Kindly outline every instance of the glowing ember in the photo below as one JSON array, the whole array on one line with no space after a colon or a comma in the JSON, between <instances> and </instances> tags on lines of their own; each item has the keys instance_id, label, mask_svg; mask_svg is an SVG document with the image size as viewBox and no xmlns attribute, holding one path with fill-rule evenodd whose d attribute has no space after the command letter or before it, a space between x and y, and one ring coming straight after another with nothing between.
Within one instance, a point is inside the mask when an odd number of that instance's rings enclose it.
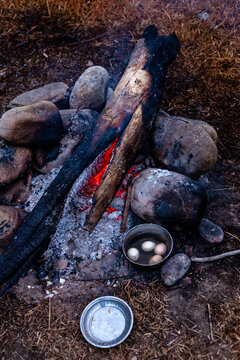
<instances>
[{"instance_id":1,"label":"glowing ember","mask_svg":"<svg viewBox=\"0 0 240 360\"><path fill-rule=\"evenodd\" d=\"M93 169L95 173L87 182L78 192L79 196L84 196L88 198L90 197L100 184L107 168L111 160L113 152L118 140L118 137L99 159L99 162L95 168Z\"/></svg>"},{"instance_id":2,"label":"glowing ember","mask_svg":"<svg viewBox=\"0 0 240 360\"><path fill-rule=\"evenodd\" d=\"M83 204L78 210L83 211L87 210L90 206L89 200L98 187L101 183L105 173L109 165L113 155L113 152L118 140L118 137L112 144L97 160L92 166L91 171L92 175L85 183L78 192L78 196L83 199ZM139 172L139 170L136 166L132 166L129 170L124 180L122 185L116 193L115 197L119 197L124 200L126 199L126 192L127 182L130 176L133 178L137 176ZM107 211L108 215L114 212L119 210L108 206ZM120 216L113 220L118 220L121 218L121 214Z\"/></svg>"}]
</instances>

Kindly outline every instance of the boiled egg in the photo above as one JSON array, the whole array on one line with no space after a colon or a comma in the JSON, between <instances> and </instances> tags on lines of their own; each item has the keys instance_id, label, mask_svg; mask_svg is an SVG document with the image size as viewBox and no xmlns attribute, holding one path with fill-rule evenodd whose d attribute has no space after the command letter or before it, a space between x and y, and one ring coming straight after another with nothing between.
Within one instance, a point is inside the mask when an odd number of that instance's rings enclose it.
<instances>
[{"instance_id":1,"label":"boiled egg","mask_svg":"<svg viewBox=\"0 0 240 360\"><path fill-rule=\"evenodd\" d=\"M148 252L152 251L155 247L156 243L155 245L155 242L151 241L146 241L142 243L142 247L141 245L143 251Z\"/></svg>"},{"instance_id":2,"label":"boiled egg","mask_svg":"<svg viewBox=\"0 0 240 360\"><path fill-rule=\"evenodd\" d=\"M149 264L154 264L160 262L162 260L162 256L160 255L155 255L151 257L149 261Z\"/></svg>"},{"instance_id":3,"label":"boiled egg","mask_svg":"<svg viewBox=\"0 0 240 360\"><path fill-rule=\"evenodd\" d=\"M160 243L156 245L154 249L155 254L158 255L164 255L166 252L167 248L165 243Z\"/></svg>"},{"instance_id":4,"label":"boiled egg","mask_svg":"<svg viewBox=\"0 0 240 360\"><path fill-rule=\"evenodd\" d=\"M130 248L127 252L128 257L132 260L134 261L138 260L139 256L139 250L135 248Z\"/></svg>"}]
</instances>

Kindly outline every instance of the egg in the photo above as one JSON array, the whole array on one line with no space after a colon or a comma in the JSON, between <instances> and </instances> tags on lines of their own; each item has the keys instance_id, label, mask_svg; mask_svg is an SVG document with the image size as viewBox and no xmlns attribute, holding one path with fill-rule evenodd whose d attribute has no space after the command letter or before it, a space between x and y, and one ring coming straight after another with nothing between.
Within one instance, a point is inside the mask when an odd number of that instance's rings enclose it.
<instances>
[{"instance_id":1,"label":"egg","mask_svg":"<svg viewBox=\"0 0 240 360\"><path fill-rule=\"evenodd\" d=\"M154 264L160 262L162 260L162 256L160 255L155 255L151 257L149 263L150 264Z\"/></svg>"},{"instance_id":2,"label":"egg","mask_svg":"<svg viewBox=\"0 0 240 360\"><path fill-rule=\"evenodd\" d=\"M156 255L164 255L166 252L167 248L165 243L159 243L159 244L155 246L154 251Z\"/></svg>"},{"instance_id":3,"label":"egg","mask_svg":"<svg viewBox=\"0 0 240 360\"><path fill-rule=\"evenodd\" d=\"M128 257L132 260L134 261L138 260L139 256L139 252L138 249L134 248L130 248L127 252Z\"/></svg>"},{"instance_id":4,"label":"egg","mask_svg":"<svg viewBox=\"0 0 240 360\"><path fill-rule=\"evenodd\" d=\"M155 247L156 243L155 245L155 242L151 241L146 241L142 243L142 247L141 245L143 251L148 252L152 251Z\"/></svg>"}]
</instances>

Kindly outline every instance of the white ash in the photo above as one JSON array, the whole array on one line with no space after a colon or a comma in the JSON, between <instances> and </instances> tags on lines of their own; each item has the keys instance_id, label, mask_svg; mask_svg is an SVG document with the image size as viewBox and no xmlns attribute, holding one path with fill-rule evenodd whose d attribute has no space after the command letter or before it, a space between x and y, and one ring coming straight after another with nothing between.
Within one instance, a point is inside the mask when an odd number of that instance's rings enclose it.
<instances>
[{"instance_id":1,"label":"white ash","mask_svg":"<svg viewBox=\"0 0 240 360\"><path fill-rule=\"evenodd\" d=\"M113 249L121 246L125 234L120 234L121 217L124 207L126 191L122 193L120 197L115 197L110 206L117 210L109 213L105 212L93 232L90 234L82 228L87 214L90 210L91 204L91 199L78 196L78 191L84 186L93 175L93 170L99 163L100 155L91 166L87 168L75 182L66 200L62 215L56 230L55 234L51 237L51 241L47 251L45 253L45 258L49 257L61 257L65 254L72 255L73 258L100 260L106 254L111 253ZM28 199L25 204L26 211L32 211L44 192L60 171L60 168L54 168L46 175L41 174L34 177ZM127 230L135 225L135 216L129 211L127 226ZM134 167L132 173L141 171L146 166L139 164ZM123 182L126 188L128 175ZM88 210L81 210L88 207Z\"/></svg>"},{"instance_id":2,"label":"white ash","mask_svg":"<svg viewBox=\"0 0 240 360\"><path fill-rule=\"evenodd\" d=\"M52 238L48 249L46 255L54 256L54 252L58 249L58 256L62 256L66 253L69 253L69 243L74 243L75 247L71 255L76 258L97 260L105 254L111 253L117 243L120 248L125 234L120 234L121 218L118 217L122 215L125 201L122 197L115 197L110 206L117 210L109 214L105 212L97 225L91 234L82 228L86 218L87 213L90 211L91 204L91 200L79 196L78 192L87 182L92 175L92 169L98 161L97 158L94 163L82 173L73 186L66 201L63 212L56 231ZM135 218L133 214L129 213L127 228L128 230L134 225L133 223ZM90 207L84 211L79 210L87 206Z\"/></svg>"},{"instance_id":3,"label":"white ash","mask_svg":"<svg viewBox=\"0 0 240 360\"><path fill-rule=\"evenodd\" d=\"M32 211L35 206L40 199L44 192L51 183L55 178L59 172L61 168L53 168L49 173L45 175L41 174L34 177L32 180L31 186L28 198L24 205L24 209L28 211L28 212Z\"/></svg>"}]
</instances>

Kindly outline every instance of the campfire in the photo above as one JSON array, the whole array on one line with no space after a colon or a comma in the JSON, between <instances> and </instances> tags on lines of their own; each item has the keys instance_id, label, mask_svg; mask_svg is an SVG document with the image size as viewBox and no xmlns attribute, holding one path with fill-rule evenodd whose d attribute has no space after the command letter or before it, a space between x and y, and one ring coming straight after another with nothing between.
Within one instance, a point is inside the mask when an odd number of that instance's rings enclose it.
<instances>
[{"instance_id":1,"label":"campfire","mask_svg":"<svg viewBox=\"0 0 240 360\"><path fill-rule=\"evenodd\" d=\"M206 202L204 183L199 177L214 167L217 157L217 149L215 144L217 137L215 130L205 122L170 116L160 110L160 102L166 74L168 66L173 62L180 48L178 40L174 34L167 36L159 36L155 27L150 25L144 32L133 52L128 65L114 92L108 88L108 75L106 70L98 66L88 68L77 81L72 91L64 84L46 86L37 92L22 94L10 103L11 110L7 111L0 120L0 134L10 146L30 147L35 157L35 168L44 175L38 175L32 181L32 188L23 208L29 212L24 221L17 221L11 239L2 249L0 260L2 293L15 283L19 278L46 250L45 259L52 257L56 268L70 274L75 266L83 272L92 260L101 260L104 255L110 256L104 264L114 268L114 254L119 253L118 260L121 264L117 270L126 274L129 270L121 259L121 243L126 231L143 221L166 226L169 230L198 226L203 215ZM220 242L223 238L221 229L205 219L201 222L200 231L209 242ZM99 77L102 85L97 93L89 93L89 89ZM59 265L64 257L74 266L70 267ZM66 111L67 98L72 109ZM26 168L24 166L17 176L21 177ZM29 98L34 100L30 105ZM4 186L9 184L5 181Z\"/></svg>"}]
</instances>

